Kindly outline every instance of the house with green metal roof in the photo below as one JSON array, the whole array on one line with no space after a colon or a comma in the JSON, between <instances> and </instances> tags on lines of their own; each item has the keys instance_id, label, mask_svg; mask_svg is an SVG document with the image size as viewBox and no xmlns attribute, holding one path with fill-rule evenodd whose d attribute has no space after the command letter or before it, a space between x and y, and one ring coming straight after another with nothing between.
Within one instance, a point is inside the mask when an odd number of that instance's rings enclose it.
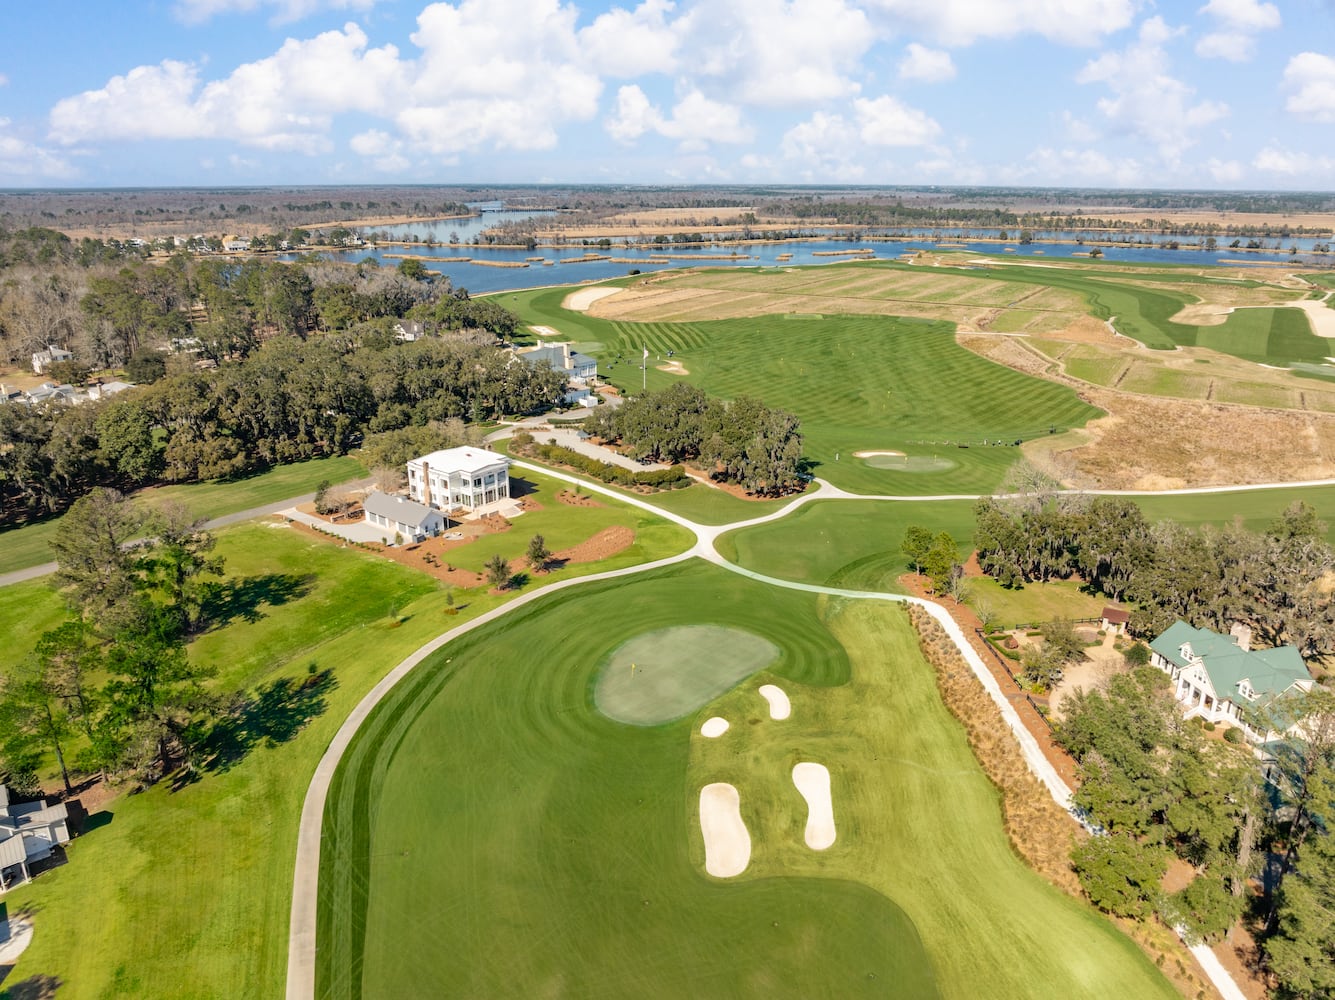
<instances>
[{"instance_id":1,"label":"house with green metal roof","mask_svg":"<svg viewBox=\"0 0 1335 1000\"><path fill-rule=\"evenodd\" d=\"M1238 726L1254 741L1262 741L1276 734L1257 731L1249 724L1250 710L1263 707L1280 698L1298 696L1310 691L1314 682L1297 648L1290 645L1253 651L1250 647L1250 628L1236 625L1227 636L1178 621L1150 643L1152 664L1167 673L1173 682L1175 698L1184 706L1184 718L1201 717L1208 721Z\"/></svg>"}]
</instances>

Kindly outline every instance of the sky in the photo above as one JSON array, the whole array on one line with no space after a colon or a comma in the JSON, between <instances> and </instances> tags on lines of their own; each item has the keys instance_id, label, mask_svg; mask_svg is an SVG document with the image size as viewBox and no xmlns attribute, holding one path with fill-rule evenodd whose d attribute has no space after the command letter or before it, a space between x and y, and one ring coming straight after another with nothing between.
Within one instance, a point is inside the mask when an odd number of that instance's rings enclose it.
<instances>
[{"instance_id":1,"label":"sky","mask_svg":"<svg viewBox=\"0 0 1335 1000\"><path fill-rule=\"evenodd\" d=\"M1335 191L1335 0L769 0L69 0L51 4L9 0L0 50L0 187L218 186L416 183L907 184Z\"/></svg>"}]
</instances>

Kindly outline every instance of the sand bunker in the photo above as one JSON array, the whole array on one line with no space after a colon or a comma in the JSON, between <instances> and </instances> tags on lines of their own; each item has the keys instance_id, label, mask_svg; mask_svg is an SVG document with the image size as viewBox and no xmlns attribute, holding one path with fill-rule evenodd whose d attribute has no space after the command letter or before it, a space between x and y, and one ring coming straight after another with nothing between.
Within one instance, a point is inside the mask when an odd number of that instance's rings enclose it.
<instances>
[{"instance_id":1,"label":"sand bunker","mask_svg":"<svg viewBox=\"0 0 1335 1000\"><path fill-rule=\"evenodd\" d=\"M884 456L895 457L905 457L905 453L897 450L861 450L854 452L854 457L859 458L868 458Z\"/></svg>"},{"instance_id":2,"label":"sand bunker","mask_svg":"<svg viewBox=\"0 0 1335 1000\"><path fill-rule=\"evenodd\" d=\"M728 730L729 724L725 718L715 716L705 721L700 730L702 735L708 738L715 738L720 736Z\"/></svg>"},{"instance_id":3,"label":"sand bunker","mask_svg":"<svg viewBox=\"0 0 1335 1000\"><path fill-rule=\"evenodd\" d=\"M824 850L836 841L836 829L832 807L829 771L823 764L804 762L795 765L791 778L806 802L808 809L808 818L805 830L805 844L814 850Z\"/></svg>"},{"instance_id":4,"label":"sand bunker","mask_svg":"<svg viewBox=\"0 0 1335 1000\"><path fill-rule=\"evenodd\" d=\"M664 364L656 366L658 370L677 375L689 375L689 371L685 368L681 362L674 359Z\"/></svg>"},{"instance_id":5,"label":"sand bunker","mask_svg":"<svg viewBox=\"0 0 1335 1000\"><path fill-rule=\"evenodd\" d=\"M573 292L564 299L562 303L563 308L573 311L585 312L596 302L603 298L616 294L623 290L616 287L589 287Z\"/></svg>"},{"instance_id":6,"label":"sand bunker","mask_svg":"<svg viewBox=\"0 0 1335 1000\"><path fill-rule=\"evenodd\" d=\"M541 337L555 338L558 339L562 336L559 331L549 326L541 325L533 325L529 328Z\"/></svg>"},{"instance_id":7,"label":"sand bunker","mask_svg":"<svg viewBox=\"0 0 1335 1000\"><path fill-rule=\"evenodd\" d=\"M791 710L790 702L785 692L776 685L760 685L759 692L769 705L771 719L776 720L786 719L790 716Z\"/></svg>"},{"instance_id":8,"label":"sand bunker","mask_svg":"<svg viewBox=\"0 0 1335 1000\"><path fill-rule=\"evenodd\" d=\"M712 783L702 788L700 794L700 823L706 854L705 869L710 874L723 879L741 874L748 866L751 847L749 835L740 813L740 797L735 787L727 783Z\"/></svg>"}]
</instances>

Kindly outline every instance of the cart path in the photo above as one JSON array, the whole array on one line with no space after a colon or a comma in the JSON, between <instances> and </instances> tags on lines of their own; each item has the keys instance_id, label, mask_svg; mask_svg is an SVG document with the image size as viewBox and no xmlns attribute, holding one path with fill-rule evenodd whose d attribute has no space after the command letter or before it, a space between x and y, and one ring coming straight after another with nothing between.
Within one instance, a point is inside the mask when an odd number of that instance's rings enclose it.
<instances>
[{"instance_id":1,"label":"cart path","mask_svg":"<svg viewBox=\"0 0 1335 1000\"><path fill-rule=\"evenodd\" d=\"M316 930L322 820L329 787L340 760L366 718L397 683L428 656L452 640L551 593L577 585L633 575L698 558L758 582L791 590L851 599L885 601L920 605L941 625L997 707L1018 742L1027 765L1061 807L1071 811L1071 790L1044 756L1039 745L949 612L937 602L906 595L844 589L777 579L746 569L723 558L714 543L724 533L777 520L812 502L825 499L894 500L972 499L978 497L879 497L850 494L820 479L817 487L776 511L747 520L719 525L703 525L616 489L514 458L511 464L613 498L682 526L695 535L694 545L676 556L633 567L569 579L541 587L436 637L395 666L358 704L339 729L313 774L303 805L298 835L289 936L289 953L286 1000L315 1000ZM1246 1000L1245 995L1207 945L1189 947L1223 1000ZM1304 483L1165 491L1163 495L1335 484L1335 479ZM1101 495L1138 495L1112 492Z\"/></svg>"}]
</instances>

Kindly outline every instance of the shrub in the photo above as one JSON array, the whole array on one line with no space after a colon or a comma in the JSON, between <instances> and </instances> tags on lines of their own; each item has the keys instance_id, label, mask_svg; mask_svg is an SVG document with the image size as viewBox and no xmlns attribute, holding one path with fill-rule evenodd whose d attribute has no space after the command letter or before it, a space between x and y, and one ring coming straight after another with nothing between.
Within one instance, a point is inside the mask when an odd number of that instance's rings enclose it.
<instances>
[{"instance_id":1,"label":"shrub","mask_svg":"<svg viewBox=\"0 0 1335 1000\"><path fill-rule=\"evenodd\" d=\"M1240 744L1245 740L1242 732L1238 727L1229 726L1223 733L1223 739L1232 744Z\"/></svg>"},{"instance_id":2,"label":"shrub","mask_svg":"<svg viewBox=\"0 0 1335 1000\"><path fill-rule=\"evenodd\" d=\"M1136 642L1130 648L1125 651L1124 656L1128 664L1132 666L1143 666L1149 663L1150 657L1150 651L1148 647L1142 643Z\"/></svg>"}]
</instances>

